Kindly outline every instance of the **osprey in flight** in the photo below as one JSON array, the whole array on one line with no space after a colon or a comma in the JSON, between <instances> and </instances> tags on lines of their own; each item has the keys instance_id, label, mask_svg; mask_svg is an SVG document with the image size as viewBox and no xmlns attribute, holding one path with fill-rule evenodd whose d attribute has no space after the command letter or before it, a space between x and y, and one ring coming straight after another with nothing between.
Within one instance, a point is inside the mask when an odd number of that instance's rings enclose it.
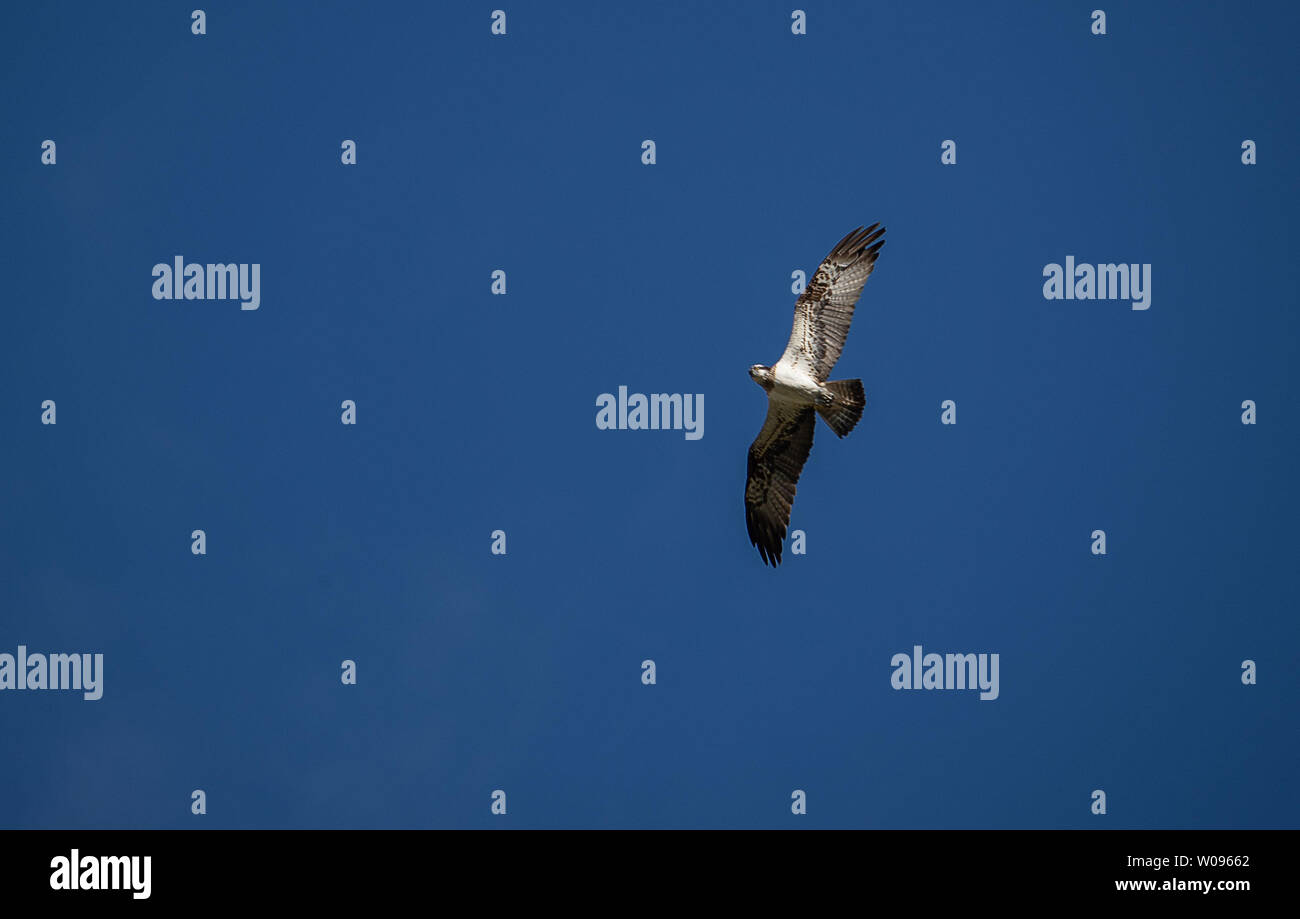
<instances>
[{"instance_id":1,"label":"osprey in flight","mask_svg":"<svg viewBox=\"0 0 1300 919\"><path fill-rule=\"evenodd\" d=\"M816 412L842 438L859 422L866 404L861 380L827 381L844 345L857 301L883 244L885 231L878 223L864 229L860 227L843 238L823 261L796 303L793 327L785 352L774 368L755 364L748 373L768 394L768 408L763 427L749 449L745 501L747 533L766 564L779 565L798 478L811 450Z\"/></svg>"}]
</instances>

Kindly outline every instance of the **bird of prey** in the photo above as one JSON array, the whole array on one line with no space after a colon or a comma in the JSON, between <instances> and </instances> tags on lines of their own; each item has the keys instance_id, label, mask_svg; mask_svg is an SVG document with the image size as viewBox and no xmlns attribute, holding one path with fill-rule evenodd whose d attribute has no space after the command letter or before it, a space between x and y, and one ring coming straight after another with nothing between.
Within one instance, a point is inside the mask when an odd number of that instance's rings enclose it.
<instances>
[{"instance_id":1,"label":"bird of prey","mask_svg":"<svg viewBox=\"0 0 1300 919\"><path fill-rule=\"evenodd\" d=\"M765 564L779 565L798 479L811 450L817 413L841 439L860 421L866 403L861 380L827 381L843 349L856 303L883 246L885 229L878 224L852 231L831 250L795 304L793 327L785 352L774 368L755 363L748 373L768 394L768 409L762 429L749 449L745 495L746 524L751 543L756 546Z\"/></svg>"}]
</instances>

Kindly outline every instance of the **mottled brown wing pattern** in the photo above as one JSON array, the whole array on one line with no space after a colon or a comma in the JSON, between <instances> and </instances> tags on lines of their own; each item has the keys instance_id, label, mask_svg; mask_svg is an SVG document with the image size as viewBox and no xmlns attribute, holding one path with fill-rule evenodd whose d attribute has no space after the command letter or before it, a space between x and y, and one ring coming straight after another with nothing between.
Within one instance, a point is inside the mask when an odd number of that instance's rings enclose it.
<instances>
[{"instance_id":1,"label":"mottled brown wing pattern","mask_svg":"<svg viewBox=\"0 0 1300 919\"><path fill-rule=\"evenodd\" d=\"M884 240L885 229L878 223L869 227L856 229L843 238L822 262L796 303L792 332L782 362L803 368L819 381L825 381L839 358L849 331L856 303L873 268Z\"/></svg>"},{"instance_id":2,"label":"mottled brown wing pattern","mask_svg":"<svg viewBox=\"0 0 1300 919\"><path fill-rule=\"evenodd\" d=\"M745 495L746 525L752 544L756 546L766 564L779 565L798 479L811 450L816 416L813 407L791 405L769 400L768 412L762 429L749 449Z\"/></svg>"}]
</instances>

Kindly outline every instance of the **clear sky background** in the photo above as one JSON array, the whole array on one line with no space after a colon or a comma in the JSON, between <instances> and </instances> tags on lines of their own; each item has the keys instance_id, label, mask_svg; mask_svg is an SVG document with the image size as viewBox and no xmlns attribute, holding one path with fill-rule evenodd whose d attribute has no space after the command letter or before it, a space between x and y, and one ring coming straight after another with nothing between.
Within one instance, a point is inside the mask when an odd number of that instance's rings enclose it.
<instances>
[{"instance_id":1,"label":"clear sky background","mask_svg":"<svg viewBox=\"0 0 1300 919\"><path fill-rule=\"evenodd\" d=\"M0 692L0 825L11 827L1297 827L1297 359L1296 4L1106 3L1108 35L1090 34L1091 3L811 3L806 37L790 34L790 3L509 4L207 4L207 36L190 34L190 3L12 4L0 24L0 240L7 297L0 313L0 651L103 652L104 699L54 692ZM809 551L766 569L744 532L745 457L766 407L746 368L778 360L791 329L791 271L808 271L851 228L881 220L889 233L835 376L862 378L870 406L843 442L820 423L793 513ZM890 689L890 657L912 649L1000 654L1000 697ZM152 299L152 267L174 258L261 264L262 305ZM1152 264L1152 305L1043 299L1043 266L1065 260ZM704 434L597 430L595 399L616 389L704 394ZM492 6L506 6L508 35L489 34ZM492 790L507 790L508 816L489 814ZM790 815L791 790L807 791L808 815ZM358 425L340 424L341 400L357 401ZM191 530L207 531L208 555L190 554ZM57 426L39 424L42 400L57 401ZM1258 662L1258 686L1241 685L1242 660ZM342 140L358 142L358 165L340 164ZM943 140L958 142L957 166L939 164ZM958 402L958 425L939 424L944 399ZM57 166L40 165L43 139L57 141ZM357 661L358 685L340 684L342 660ZM507 531L508 556L488 552L496 528ZM207 792L207 816L190 815L193 789ZM658 685L640 684L642 660L657 662ZM507 296L489 293L496 268L508 271ZM1096 788L1108 793L1108 815L1089 814ZM1258 166L1240 163L1245 138L1258 143ZM1240 424L1244 399L1257 401L1258 425ZM657 142L657 165L641 165L642 140ZM1107 557L1089 551L1096 528L1107 531Z\"/></svg>"}]
</instances>

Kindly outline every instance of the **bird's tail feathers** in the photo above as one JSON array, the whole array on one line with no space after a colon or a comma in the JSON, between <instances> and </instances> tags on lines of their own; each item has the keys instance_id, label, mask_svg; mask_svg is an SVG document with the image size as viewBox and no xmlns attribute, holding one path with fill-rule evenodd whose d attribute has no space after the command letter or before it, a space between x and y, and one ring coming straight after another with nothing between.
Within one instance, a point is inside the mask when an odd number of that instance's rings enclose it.
<instances>
[{"instance_id":1,"label":"bird's tail feathers","mask_svg":"<svg viewBox=\"0 0 1300 919\"><path fill-rule=\"evenodd\" d=\"M817 407L817 411L836 434L841 438L847 435L861 419L865 406L865 394L861 379L825 382L824 387L835 397L830 404Z\"/></svg>"}]
</instances>

